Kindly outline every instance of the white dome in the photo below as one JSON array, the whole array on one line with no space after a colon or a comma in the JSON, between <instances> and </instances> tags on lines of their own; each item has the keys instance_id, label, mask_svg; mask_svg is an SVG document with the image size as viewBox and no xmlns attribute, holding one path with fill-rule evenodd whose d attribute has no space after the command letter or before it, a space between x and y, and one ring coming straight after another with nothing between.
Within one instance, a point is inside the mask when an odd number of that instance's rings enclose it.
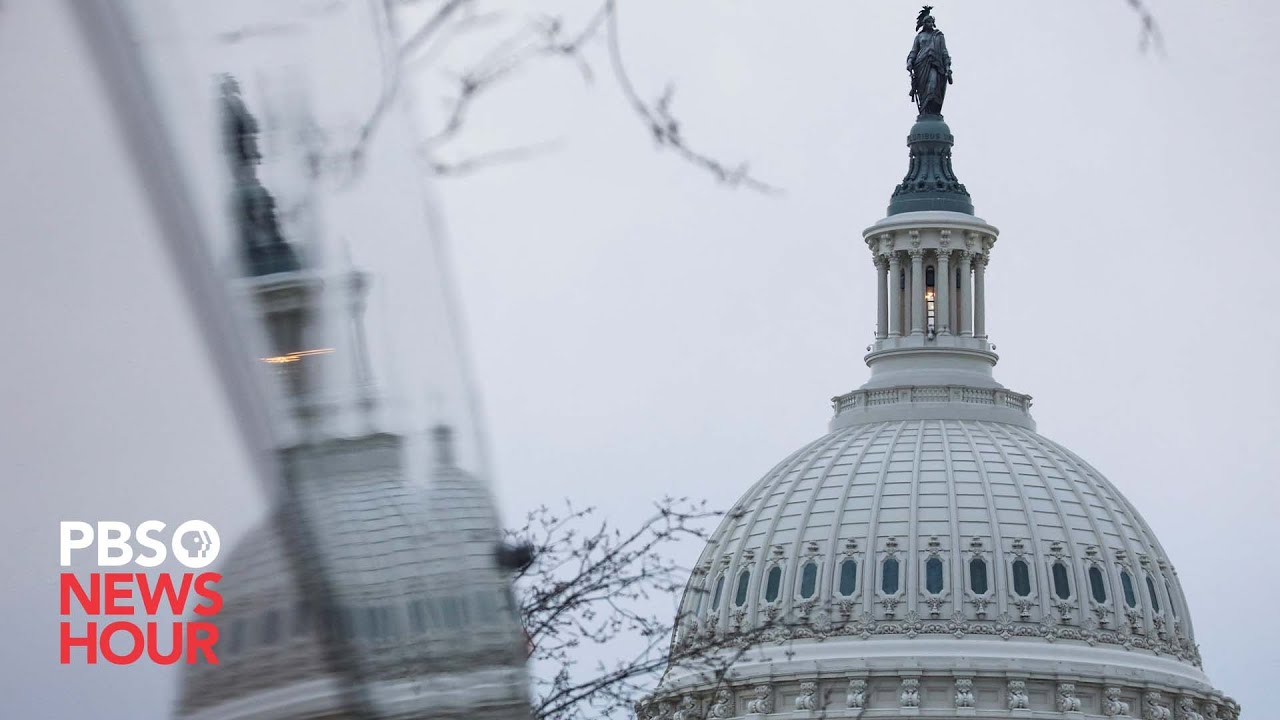
<instances>
[{"instance_id":1,"label":"white dome","mask_svg":"<svg viewBox=\"0 0 1280 720\"><path fill-rule=\"evenodd\" d=\"M1023 427L971 420L912 420L868 423L835 431L802 448L764 477L737 502L704 551L688 595L686 611L702 627L759 627L774 618L810 619L794 637L811 636L818 613L828 613L826 636L980 635L1118 647L1173 658L1186 665L1187 677L1202 680L1185 600L1162 547L1130 503L1097 471L1066 449ZM896 582L885 565L897 560Z\"/></svg>"},{"instance_id":2,"label":"white dome","mask_svg":"<svg viewBox=\"0 0 1280 720\"><path fill-rule=\"evenodd\" d=\"M344 651L357 656L366 691L383 717L420 717L428 710L470 717L526 717L524 640L512 605L508 572L499 567L495 552L501 539L491 500L484 486L455 466L440 466L426 487L404 480L400 438L390 435L376 435L287 451L285 461L301 480L297 491L318 541L309 551L328 568L343 627L338 632ZM178 716L190 720L332 717L341 706L341 688L325 661L326 651L317 634L318 617L299 585L276 515L254 529L237 544L222 571L223 610L212 619L219 629L219 665L199 664L185 668Z\"/></svg>"},{"instance_id":3,"label":"white dome","mask_svg":"<svg viewBox=\"0 0 1280 720\"><path fill-rule=\"evenodd\" d=\"M834 717L993 717L1023 720L1047 716L1235 719L1239 706L1214 688L1203 672L1186 601L1172 564L1151 529L1115 486L1082 459L1036 432L1029 396L1006 389L992 377L998 357L985 332L985 270L998 230L978 218L957 212L923 211L892 215L863 232L876 267L877 335L865 358L872 374L863 387L833 399L832 431L787 457L746 492L713 533L689 581L677 621L671 664L656 694L642 706L651 718L666 718L676 710L719 718L822 711Z\"/></svg>"}]
</instances>

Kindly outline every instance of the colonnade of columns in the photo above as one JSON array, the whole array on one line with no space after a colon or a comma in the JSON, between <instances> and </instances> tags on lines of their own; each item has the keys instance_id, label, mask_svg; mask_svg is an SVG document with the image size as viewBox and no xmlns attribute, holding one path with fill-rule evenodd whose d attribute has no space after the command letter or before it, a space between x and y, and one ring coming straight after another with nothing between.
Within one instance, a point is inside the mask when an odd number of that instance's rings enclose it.
<instances>
[{"instance_id":1,"label":"colonnade of columns","mask_svg":"<svg viewBox=\"0 0 1280 720\"><path fill-rule=\"evenodd\" d=\"M988 259L986 253L974 253L967 250L928 250L919 248L874 255L874 261L877 271L877 315L876 338L911 336L929 333L928 290L933 289L933 332L937 335L955 335L985 338L985 269ZM933 270L934 285L927 285L927 271L930 266ZM958 289L956 285L957 270L959 275Z\"/></svg>"}]
</instances>

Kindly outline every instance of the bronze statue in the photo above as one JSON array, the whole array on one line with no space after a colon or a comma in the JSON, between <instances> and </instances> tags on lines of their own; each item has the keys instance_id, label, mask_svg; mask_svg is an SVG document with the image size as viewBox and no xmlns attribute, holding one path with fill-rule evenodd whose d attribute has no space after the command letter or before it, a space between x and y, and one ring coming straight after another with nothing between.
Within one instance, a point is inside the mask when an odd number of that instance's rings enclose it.
<instances>
[{"instance_id":1,"label":"bronze statue","mask_svg":"<svg viewBox=\"0 0 1280 720\"><path fill-rule=\"evenodd\" d=\"M917 35L907 59L907 69L910 75L912 86L910 96L915 102L921 115L941 115L947 85L952 83L951 60L946 47L943 33L936 29L935 21L931 14L932 6L925 5L919 14L916 23Z\"/></svg>"}]
</instances>

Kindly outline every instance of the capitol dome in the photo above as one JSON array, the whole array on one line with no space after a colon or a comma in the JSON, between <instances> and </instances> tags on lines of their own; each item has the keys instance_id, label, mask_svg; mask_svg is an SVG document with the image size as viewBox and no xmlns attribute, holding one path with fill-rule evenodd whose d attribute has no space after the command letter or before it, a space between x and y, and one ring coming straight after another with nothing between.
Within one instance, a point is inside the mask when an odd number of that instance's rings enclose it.
<instances>
[{"instance_id":1,"label":"capitol dome","mask_svg":"<svg viewBox=\"0 0 1280 720\"><path fill-rule=\"evenodd\" d=\"M925 7L910 64L917 73L936 74L912 93L929 97L908 137L909 171L893 193L886 217L861 233L875 269L876 332L865 358L871 377L859 388L834 398L829 432L789 455L747 490L710 537L689 581L676 619L670 664L656 692L640 705L641 717L663 719L751 717L1138 718L1145 720L1236 720L1240 707L1216 688L1203 671L1189 609L1171 560L1137 510L1108 479L1073 452L1037 433L1029 396L1006 388L993 377L998 358L986 328L987 267L1000 231L974 215L970 195L952 167L953 135L939 111L951 61ZM917 67L914 58L926 51L933 59Z\"/></svg>"}]
</instances>

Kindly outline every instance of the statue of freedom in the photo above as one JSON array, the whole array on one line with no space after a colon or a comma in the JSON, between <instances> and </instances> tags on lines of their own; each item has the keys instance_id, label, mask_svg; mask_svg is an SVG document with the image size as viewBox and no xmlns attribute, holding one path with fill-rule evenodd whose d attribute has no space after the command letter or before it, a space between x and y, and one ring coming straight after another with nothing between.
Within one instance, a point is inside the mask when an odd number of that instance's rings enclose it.
<instances>
[{"instance_id":1,"label":"statue of freedom","mask_svg":"<svg viewBox=\"0 0 1280 720\"><path fill-rule=\"evenodd\" d=\"M935 21L931 14L932 6L924 6L917 17L916 28L918 32L907 60L907 69L910 74L912 87L910 95L917 105L920 115L940 115L945 96L947 85L952 83L951 60L946 47L943 33L936 29Z\"/></svg>"}]
</instances>

